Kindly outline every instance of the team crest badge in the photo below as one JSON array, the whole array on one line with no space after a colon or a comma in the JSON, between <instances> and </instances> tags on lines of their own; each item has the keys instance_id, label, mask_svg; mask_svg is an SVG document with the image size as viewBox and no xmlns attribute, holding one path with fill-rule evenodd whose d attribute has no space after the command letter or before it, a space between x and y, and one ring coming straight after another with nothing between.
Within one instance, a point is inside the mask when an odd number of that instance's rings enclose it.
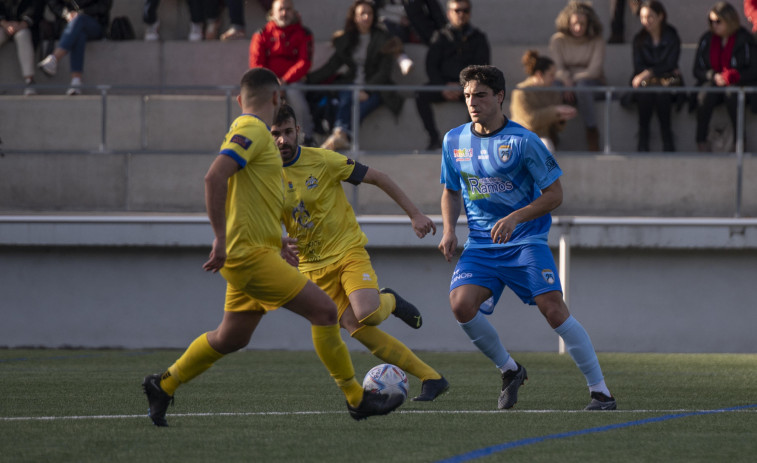
<instances>
[{"instance_id":1,"label":"team crest badge","mask_svg":"<svg viewBox=\"0 0 757 463\"><path fill-rule=\"evenodd\" d=\"M553 271L549 269L546 269L542 270L542 275L545 280L548 284L554 284L555 280L555 275Z\"/></svg>"},{"instance_id":2,"label":"team crest badge","mask_svg":"<svg viewBox=\"0 0 757 463\"><path fill-rule=\"evenodd\" d=\"M311 175L310 175L306 182L305 181L308 190L312 189L318 186L318 182L317 178L316 178Z\"/></svg>"},{"instance_id":3,"label":"team crest badge","mask_svg":"<svg viewBox=\"0 0 757 463\"><path fill-rule=\"evenodd\" d=\"M498 147L498 155L502 161L502 162L506 162L510 159L511 153L511 146L508 144L503 144Z\"/></svg>"}]
</instances>

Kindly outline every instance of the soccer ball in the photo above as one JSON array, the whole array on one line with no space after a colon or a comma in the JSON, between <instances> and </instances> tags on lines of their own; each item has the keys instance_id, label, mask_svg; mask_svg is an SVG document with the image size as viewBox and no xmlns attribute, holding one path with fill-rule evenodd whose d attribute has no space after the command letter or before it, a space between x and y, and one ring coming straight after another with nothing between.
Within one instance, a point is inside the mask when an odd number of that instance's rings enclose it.
<instances>
[{"instance_id":1,"label":"soccer ball","mask_svg":"<svg viewBox=\"0 0 757 463\"><path fill-rule=\"evenodd\" d=\"M408 393L408 380L404 371L395 365L389 364L381 364L372 368L366 375L363 381L363 387L366 392L376 393L393 396L396 395L401 395L404 401Z\"/></svg>"}]
</instances>

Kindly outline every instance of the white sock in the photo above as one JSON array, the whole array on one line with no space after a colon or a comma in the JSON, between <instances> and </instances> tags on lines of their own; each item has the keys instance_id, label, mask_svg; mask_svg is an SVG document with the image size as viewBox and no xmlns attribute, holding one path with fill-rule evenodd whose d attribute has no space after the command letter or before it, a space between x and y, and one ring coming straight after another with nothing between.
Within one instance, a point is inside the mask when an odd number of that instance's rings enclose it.
<instances>
[{"instance_id":1,"label":"white sock","mask_svg":"<svg viewBox=\"0 0 757 463\"><path fill-rule=\"evenodd\" d=\"M80 86L82 85L82 81L81 78L77 77L73 77L70 85L76 87L76 86Z\"/></svg>"},{"instance_id":2,"label":"white sock","mask_svg":"<svg viewBox=\"0 0 757 463\"><path fill-rule=\"evenodd\" d=\"M504 373L507 371L517 371L518 367L516 363L510 355L507 362L503 365L504 366L499 367L500 372Z\"/></svg>"},{"instance_id":3,"label":"white sock","mask_svg":"<svg viewBox=\"0 0 757 463\"><path fill-rule=\"evenodd\" d=\"M601 381L601 382L594 385L589 386L589 391L592 392L599 392L603 394L608 397L612 397L612 396L609 390L606 385L604 380Z\"/></svg>"}]
</instances>

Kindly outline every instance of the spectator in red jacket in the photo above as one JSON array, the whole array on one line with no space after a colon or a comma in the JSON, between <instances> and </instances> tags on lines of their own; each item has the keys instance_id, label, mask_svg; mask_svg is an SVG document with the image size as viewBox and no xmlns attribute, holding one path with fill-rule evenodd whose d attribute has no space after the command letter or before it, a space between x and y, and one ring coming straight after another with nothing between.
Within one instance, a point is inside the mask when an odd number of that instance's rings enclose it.
<instances>
[{"instance_id":1,"label":"spectator in red jacket","mask_svg":"<svg viewBox=\"0 0 757 463\"><path fill-rule=\"evenodd\" d=\"M311 31L301 24L299 13L295 10L293 0L275 0L272 4L269 14L269 20L262 29L255 33L251 39L249 55L249 67L264 67L270 69L280 80L284 86L301 82L308 72L312 64L313 48L313 37ZM312 144L313 122L309 107L303 91L289 87L286 89L286 100L294 109L300 118L301 125L304 136L303 144L308 145Z\"/></svg>"},{"instance_id":2,"label":"spectator in red jacket","mask_svg":"<svg viewBox=\"0 0 757 463\"><path fill-rule=\"evenodd\" d=\"M744 12L745 16L748 20L752 26L752 33L757 35L757 0L744 0Z\"/></svg>"}]
</instances>

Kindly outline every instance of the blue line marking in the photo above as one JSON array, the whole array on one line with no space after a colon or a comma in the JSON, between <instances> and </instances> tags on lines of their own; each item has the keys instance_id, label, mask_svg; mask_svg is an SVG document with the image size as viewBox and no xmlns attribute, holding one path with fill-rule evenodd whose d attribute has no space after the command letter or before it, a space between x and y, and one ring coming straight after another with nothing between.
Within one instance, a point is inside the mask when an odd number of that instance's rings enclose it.
<instances>
[{"instance_id":1,"label":"blue line marking","mask_svg":"<svg viewBox=\"0 0 757 463\"><path fill-rule=\"evenodd\" d=\"M618 429L665 421L692 416L705 415L727 412L757 407L757 404L753 404L720 409L667 415L622 423L567 432L553 434L537 437L527 438L483 448L442 460L438 460L437 463L461 463L480 458L511 449L525 446L551 440L567 438L582 435L603 432Z\"/></svg>"}]
</instances>

